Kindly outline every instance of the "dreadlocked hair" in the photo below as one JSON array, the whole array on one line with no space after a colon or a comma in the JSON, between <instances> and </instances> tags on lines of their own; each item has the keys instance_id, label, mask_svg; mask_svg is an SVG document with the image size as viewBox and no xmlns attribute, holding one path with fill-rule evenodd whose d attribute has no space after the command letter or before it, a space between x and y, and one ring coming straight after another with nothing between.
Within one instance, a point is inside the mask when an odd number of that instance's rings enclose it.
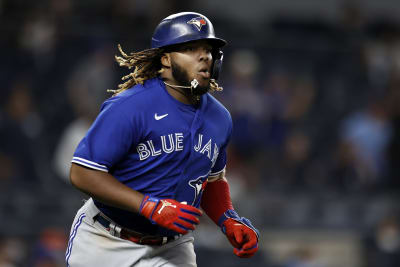
<instances>
[{"instance_id":1,"label":"dreadlocked hair","mask_svg":"<svg viewBox=\"0 0 400 267\"><path fill-rule=\"evenodd\" d=\"M128 55L123 51L120 44L118 44L118 49L122 56L115 56L116 61L118 62L120 66L126 67L130 69L134 68L133 72L132 72L127 75L122 77L121 80L125 82L118 85L118 89L114 90L108 88L107 92L112 92L114 96L130 88L135 85L144 83L144 81L151 79L156 77L164 71L162 67L160 59L165 51L164 49L158 48L149 49L137 52L136 53L132 52ZM224 89L219 86L215 79L210 79L210 92L218 91L222 91Z\"/></svg>"},{"instance_id":2,"label":"dreadlocked hair","mask_svg":"<svg viewBox=\"0 0 400 267\"><path fill-rule=\"evenodd\" d=\"M126 67L129 69L135 69L127 75L122 77L121 80L125 82L118 85L118 89L114 90L109 89L107 92L110 92L116 95L135 85L139 84L143 84L145 80L151 79L155 77L159 74L163 72L160 60L161 56L164 51L158 48L144 50L135 53L133 52L128 55L123 51L120 44L118 44L118 49L122 56L115 56L116 61L118 62L121 67Z\"/></svg>"},{"instance_id":3,"label":"dreadlocked hair","mask_svg":"<svg viewBox=\"0 0 400 267\"><path fill-rule=\"evenodd\" d=\"M211 79L210 82L210 88L211 92L218 91L223 91L223 88L219 86L215 79Z\"/></svg>"}]
</instances>

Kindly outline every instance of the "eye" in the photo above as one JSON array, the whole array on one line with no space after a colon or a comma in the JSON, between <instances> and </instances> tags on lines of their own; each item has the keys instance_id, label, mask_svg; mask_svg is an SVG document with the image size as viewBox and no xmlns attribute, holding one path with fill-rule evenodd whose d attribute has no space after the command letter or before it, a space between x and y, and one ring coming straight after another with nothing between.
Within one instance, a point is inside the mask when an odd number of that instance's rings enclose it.
<instances>
[{"instance_id":1,"label":"eye","mask_svg":"<svg viewBox=\"0 0 400 267\"><path fill-rule=\"evenodd\" d=\"M184 48L184 52L185 51L191 52L195 50L195 48L190 46L188 46Z\"/></svg>"}]
</instances>

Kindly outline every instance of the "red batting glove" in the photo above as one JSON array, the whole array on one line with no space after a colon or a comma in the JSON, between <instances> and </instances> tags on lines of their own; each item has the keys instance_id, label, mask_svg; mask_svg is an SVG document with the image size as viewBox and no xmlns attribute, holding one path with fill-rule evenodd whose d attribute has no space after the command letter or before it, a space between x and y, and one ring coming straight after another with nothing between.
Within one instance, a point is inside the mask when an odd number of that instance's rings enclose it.
<instances>
[{"instance_id":1,"label":"red batting glove","mask_svg":"<svg viewBox=\"0 0 400 267\"><path fill-rule=\"evenodd\" d=\"M194 230L199 221L198 217L202 215L202 212L198 209L190 205L183 204L175 200L171 199L160 199L146 195L143 199L141 205L140 209L140 213L147 218L153 223L174 231L181 234L186 234L190 230Z\"/></svg>"},{"instance_id":2,"label":"red batting glove","mask_svg":"<svg viewBox=\"0 0 400 267\"><path fill-rule=\"evenodd\" d=\"M258 248L258 240L259 234L257 229L253 226L249 220L243 217L239 217L234 210L228 210L221 216L219 225L220 224L222 231L226 234L227 238L234 248L234 254L242 258L250 258L257 252Z\"/></svg>"},{"instance_id":3,"label":"red batting glove","mask_svg":"<svg viewBox=\"0 0 400 267\"><path fill-rule=\"evenodd\" d=\"M253 230L246 226L234 220L229 218L223 224L225 228L227 238L234 248L234 254L242 258L248 258L253 256L257 252L258 248L258 239L256 234Z\"/></svg>"}]
</instances>

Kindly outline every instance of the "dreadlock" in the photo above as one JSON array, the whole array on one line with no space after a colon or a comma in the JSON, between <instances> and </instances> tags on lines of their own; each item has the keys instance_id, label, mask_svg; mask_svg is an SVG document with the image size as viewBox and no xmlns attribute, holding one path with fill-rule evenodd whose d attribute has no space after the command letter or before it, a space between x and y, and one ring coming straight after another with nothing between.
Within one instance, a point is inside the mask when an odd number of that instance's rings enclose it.
<instances>
[{"instance_id":1,"label":"dreadlock","mask_svg":"<svg viewBox=\"0 0 400 267\"><path fill-rule=\"evenodd\" d=\"M165 51L164 49L160 48L154 48L141 51L135 53L131 52L129 56L123 51L120 44L118 44L118 49L122 56L115 56L116 61L118 62L121 67L123 66L129 69L134 68L134 71L125 76L120 79L125 82L118 85L118 89L114 90L109 89L107 92L110 92L116 95L130 88L135 85L144 83L144 81L154 78L164 71L161 64L161 57ZM210 79L210 87L211 91L221 91L224 89L219 86L215 79Z\"/></svg>"},{"instance_id":2,"label":"dreadlock","mask_svg":"<svg viewBox=\"0 0 400 267\"><path fill-rule=\"evenodd\" d=\"M122 56L115 56L116 61L118 62L121 67L123 66L129 69L135 68L132 72L125 76L123 76L121 80L125 82L118 85L119 89L106 91L114 93L114 95L118 94L135 85L140 84L147 80L155 77L163 71L160 60L161 56L164 51L158 48L145 50L134 53L133 52L128 55L123 51L120 44L118 44L118 48Z\"/></svg>"}]
</instances>

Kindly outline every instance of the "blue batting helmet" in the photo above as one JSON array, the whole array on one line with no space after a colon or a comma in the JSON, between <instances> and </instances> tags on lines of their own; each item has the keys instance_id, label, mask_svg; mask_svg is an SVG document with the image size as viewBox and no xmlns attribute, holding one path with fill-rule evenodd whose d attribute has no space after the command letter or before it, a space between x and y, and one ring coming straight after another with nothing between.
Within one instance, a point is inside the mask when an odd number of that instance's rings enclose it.
<instances>
[{"instance_id":1,"label":"blue batting helmet","mask_svg":"<svg viewBox=\"0 0 400 267\"><path fill-rule=\"evenodd\" d=\"M151 42L151 48L162 48L177 44L179 44L199 40L209 40L214 48L212 53L213 55L213 62L211 78L217 80L222 67L223 57L223 53L220 48L226 45L226 41L215 36L213 25L208 18L201 14L193 12L180 12L182 13L173 14L162 20L155 30Z\"/></svg>"},{"instance_id":2,"label":"blue batting helmet","mask_svg":"<svg viewBox=\"0 0 400 267\"><path fill-rule=\"evenodd\" d=\"M192 41L205 39L210 41L214 47L219 48L226 45L226 41L215 36L213 25L208 18L201 14L193 12L183 12L171 15L162 20L155 30L151 42L151 48L160 48L172 45L184 43Z\"/></svg>"}]
</instances>

